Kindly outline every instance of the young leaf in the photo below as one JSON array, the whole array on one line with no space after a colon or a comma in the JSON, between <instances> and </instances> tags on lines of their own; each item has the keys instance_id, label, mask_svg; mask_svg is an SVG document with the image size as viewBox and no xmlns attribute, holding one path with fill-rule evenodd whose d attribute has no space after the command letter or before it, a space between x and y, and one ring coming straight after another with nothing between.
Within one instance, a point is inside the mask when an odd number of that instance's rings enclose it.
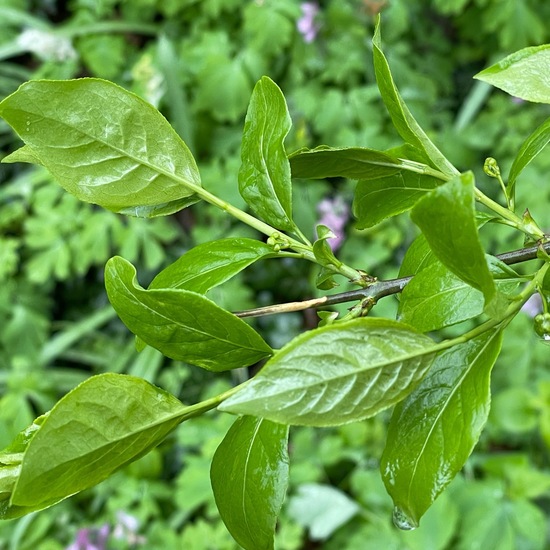
<instances>
[{"instance_id":1,"label":"young leaf","mask_svg":"<svg viewBox=\"0 0 550 550\"><path fill-rule=\"evenodd\" d=\"M440 262L435 260L428 267L417 273L402 291L398 311L398 319L414 327L421 332L428 332L458 323L481 314L484 308L483 294L457 277ZM498 290L506 293L514 291L520 281L519 275L512 270L505 264L492 257L488 257L490 270L496 281Z\"/></svg>"},{"instance_id":2,"label":"young leaf","mask_svg":"<svg viewBox=\"0 0 550 550\"><path fill-rule=\"evenodd\" d=\"M218 409L238 414L253 414L278 422L289 424L324 426L339 425L368 418L401 400L425 374L433 359L433 341L404 324L377 318L361 318L322 327L300 335L280 350L248 384L220 405Z\"/></svg>"},{"instance_id":3,"label":"young leaf","mask_svg":"<svg viewBox=\"0 0 550 550\"><path fill-rule=\"evenodd\" d=\"M484 81L507 92L511 95L528 101L544 103L550 103L550 85L548 81L548 75L550 68L550 44L522 49L506 57L497 63L475 75L474 78Z\"/></svg>"},{"instance_id":4,"label":"young leaf","mask_svg":"<svg viewBox=\"0 0 550 550\"><path fill-rule=\"evenodd\" d=\"M546 146L550 141L550 119L547 119L544 123L539 126L525 141L520 148L513 162L508 179L507 187L509 194L513 193L514 186L517 178L521 172Z\"/></svg>"},{"instance_id":5,"label":"young leaf","mask_svg":"<svg viewBox=\"0 0 550 550\"><path fill-rule=\"evenodd\" d=\"M387 444L381 459L381 471L387 490L394 501L396 517L412 528L418 525L419 520L441 492L462 468L478 440L489 413L490 399L490 374L500 350L502 338L501 331L488 331L472 340L449 349L438 356L429 372L416 389L403 401L396 406L389 426Z\"/></svg>"},{"instance_id":6,"label":"young leaf","mask_svg":"<svg viewBox=\"0 0 550 550\"><path fill-rule=\"evenodd\" d=\"M362 229L372 227L385 219L410 210L425 195L443 183L440 179L406 170L401 170L393 174L370 180L363 180L359 181L355 191L353 206L353 213L357 220L357 228Z\"/></svg>"},{"instance_id":7,"label":"young leaf","mask_svg":"<svg viewBox=\"0 0 550 550\"><path fill-rule=\"evenodd\" d=\"M434 190L418 202L411 212L411 218L421 229L433 252L444 265L461 279L483 293L486 306L496 297L496 290L478 234L474 206L474 179L472 173L465 173Z\"/></svg>"},{"instance_id":8,"label":"young leaf","mask_svg":"<svg viewBox=\"0 0 550 550\"><path fill-rule=\"evenodd\" d=\"M24 454L19 477L11 499L11 505L36 508L44 508L102 481L119 468L141 457L156 445L181 422L189 408L184 406L173 396L141 379L129 376L109 373L90 378L71 391L56 404L32 438Z\"/></svg>"},{"instance_id":9,"label":"young leaf","mask_svg":"<svg viewBox=\"0 0 550 550\"><path fill-rule=\"evenodd\" d=\"M318 239L314 242L312 247L315 257L319 264L324 266L329 265L337 265L340 263L334 255L330 246L327 242L328 239L336 238L336 236L329 227L321 224L317 226L317 231Z\"/></svg>"},{"instance_id":10,"label":"young leaf","mask_svg":"<svg viewBox=\"0 0 550 550\"><path fill-rule=\"evenodd\" d=\"M188 362L206 369L218 372L250 365L269 355L273 352L259 334L243 321L220 307L202 295L189 291L177 289L145 290L137 284L135 267L121 257L114 257L107 262L105 270L105 283L109 300L125 325L145 343L157 349L170 358Z\"/></svg>"},{"instance_id":11,"label":"young leaf","mask_svg":"<svg viewBox=\"0 0 550 550\"><path fill-rule=\"evenodd\" d=\"M259 80L254 89L246 117L242 140L241 153L242 163L239 173L239 191L253 211L270 224L279 229L292 231L296 228L292 218L292 196L290 167L284 146L284 140L291 127L291 121L284 96L276 84L270 79L264 76Z\"/></svg>"},{"instance_id":12,"label":"young leaf","mask_svg":"<svg viewBox=\"0 0 550 550\"><path fill-rule=\"evenodd\" d=\"M245 416L237 419L218 448L212 461L211 472L211 481L217 506L224 523L235 540L246 550L272 550L274 546L274 536L277 519L283 503L288 483L289 472L288 443L289 426L273 423L267 420L250 416Z\"/></svg>"},{"instance_id":13,"label":"young leaf","mask_svg":"<svg viewBox=\"0 0 550 550\"><path fill-rule=\"evenodd\" d=\"M386 58L381 48L380 17L378 16L373 39L373 56L376 79L381 95L395 127L405 142L423 152L432 165L448 175L453 176L459 174L456 169L430 140L414 118L401 97L396 87Z\"/></svg>"},{"instance_id":14,"label":"young leaf","mask_svg":"<svg viewBox=\"0 0 550 550\"><path fill-rule=\"evenodd\" d=\"M362 179L375 179L397 173L400 169L400 161L381 151L358 147L338 148L332 148L325 146L321 146L314 149L303 149L290 154L289 159L293 178L319 179L331 177L344 177L357 180Z\"/></svg>"},{"instance_id":15,"label":"young leaf","mask_svg":"<svg viewBox=\"0 0 550 550\"><path fill-rule=\"evenodd\" d=\"M322 266L317 274L315 283L317 288L321 290L329 290L340 285L336 282L334 278L334 272L325 267Z\"/></svg>"},{"instance_id":16,"label":"young leaf","mask_svg":"<svg viewBox=\"0 0 550 550\"><path fill-rule=\"evenodd\" d=\"M177 260L158 274L149 285L149 289L178 288L192 291L203 294L212 288L223 283L256 261L260 259L276 255L272 247L258 240L243 238L227 238L198 245L184 254Z\"/></svg>"},{"instance_id":17,"label":"young leaf","mask_svg":"<svg viewBox=\"0 0 550 550\"><path fill-rule=\"evenodd\" d=\"M19 153L19 160L32 161L34 157L47 168L64 188L81 200L98 204L110 210L141 216L167 215L199 200L195 192L200 186L200 178L196 164L188 148L158 111L144 100L110 82L89 78L65 81L29 81L0 103L0 115L14 128L26 145L24 158Z\"/></svg>"}]
</instances>

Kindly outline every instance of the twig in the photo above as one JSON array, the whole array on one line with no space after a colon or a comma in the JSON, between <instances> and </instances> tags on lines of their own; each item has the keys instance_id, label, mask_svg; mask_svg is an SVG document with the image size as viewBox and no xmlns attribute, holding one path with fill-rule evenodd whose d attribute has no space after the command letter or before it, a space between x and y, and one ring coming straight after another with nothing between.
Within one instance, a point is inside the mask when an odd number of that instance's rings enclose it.
<instances>
[{"instance_id":1,"label":"twig","mask_svg":"<svg viewBox=\"0 0 550 550\"><path fill-rule=\"evenodd\" d=\"M375 302L383 297L401 292L406 285L413 277L409 276L385 281L377 281L366 288L344 292L304 301L278 304L233 313L240 318L254 317L305 310L309 308L315 308L347 302L362 300L366 298L372 298ZM550 242L535 246L520 249L496 255L497 259L508 265L515 264L535 259L540 246L550 254Z\"/></svg>"}]
</instances>

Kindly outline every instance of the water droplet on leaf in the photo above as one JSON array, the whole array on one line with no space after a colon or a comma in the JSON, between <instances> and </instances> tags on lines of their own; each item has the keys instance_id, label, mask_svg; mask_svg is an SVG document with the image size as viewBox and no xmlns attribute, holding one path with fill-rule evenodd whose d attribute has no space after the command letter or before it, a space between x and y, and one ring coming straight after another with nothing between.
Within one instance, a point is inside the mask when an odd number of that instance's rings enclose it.
<instances>
[{"instance_id":1,"label":"water droplet on leaf","mask_svg":"<svg viewBox=\"0 0 550 550\"><path fill-rule=\"evenodd\" d=\"M393 511L393 522L395 526L402 530L415 530L418 526L417 522L408 516L403 510L396 506Z\"/></svg>"}]
</instances>

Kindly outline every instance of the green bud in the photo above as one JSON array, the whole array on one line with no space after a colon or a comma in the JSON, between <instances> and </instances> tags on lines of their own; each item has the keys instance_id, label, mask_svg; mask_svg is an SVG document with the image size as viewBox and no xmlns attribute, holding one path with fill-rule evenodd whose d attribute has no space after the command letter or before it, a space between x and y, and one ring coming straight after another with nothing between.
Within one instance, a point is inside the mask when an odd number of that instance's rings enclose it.
<instances>
[{"instance_id":1,"label":"green bud","mask_svg":"<svg viewBox=\"0 0 550 550\"><path fill-rule=\"evenodd\" d=\"M550 313L541 313L536 315L534 319L534 326L535 332L545 340L550 340Z\"/></svg>"},{"instance_id":2,"label":"green bud","mask_svg":"<svg viewBox=\"0 0 550 550\"><path fill-rule=\"evenodd\" d=\"M488 157L485 161L483 169L486 174L491 177L496 178L500 178L500 169L496 160L492 157Z\"/></svg>"}]
</instances>

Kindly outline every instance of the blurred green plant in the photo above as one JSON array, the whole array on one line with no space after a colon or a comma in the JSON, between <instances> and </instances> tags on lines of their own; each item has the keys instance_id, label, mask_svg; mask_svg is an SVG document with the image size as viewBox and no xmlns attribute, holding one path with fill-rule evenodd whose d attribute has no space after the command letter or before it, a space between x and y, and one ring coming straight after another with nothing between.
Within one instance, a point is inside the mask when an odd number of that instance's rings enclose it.
<instances>
[{"instance_id":1,"label":"blurred green plant","mask_svg":"<svg viewBox=\"0 0 550 550\"><path fill-rule=\"evenodd\" d=\"M0 86L3 97L31 78L70 78L89 74L111 78L160 107L199 159L204 187L239 207L244 205L234 186L223 184L236 174L242 120L254 80L267 73L284 89L295 125L286 143L289 150L321 142L344 146L362 143L381 150L397 144L388 120L378 100L370 58L371 17L367 10L376 8L376 2L320 2L314 21L316 35L311 43L294 27L303 15L295 2L250 2L242 18L243 3L210 1L73 2L69 7L46 1L0 0L3 28L0 40ZM391 2L385 13L389 59L405 99L429 134L456 166L472 166L481 180L483 159L491 153L506 172L526 135L548 115L548 109L494 94L481 82L470 88L470 75L507 51L550 40L546 24L550 5L534 0L518 4L501 0L473 2ZM0 165L0 182L18 182L1 198L0 271L5 271L1 302L5 321L22 308L20 331L8 331L22 343L0 351L0 365L7 370L13 364L12 349L37 350L58 328L70 325L103 304L100 277L94 269L119 249L115 246L79 249L92 267L80 284L80 261L72 256L68 276L51 285L28 282L34 249L26 245L26 227L34 228L34 239L48 226L51 239L38 253L59 251L44 210L40 224L33 221L35 209L24 193L34 194L32 180L53 190L44 197L58 194L40 170L31 176L12 165ZM526 341L525 334L532 321L524 314L511 324L493 375L493 399L512 384L522 387L516 396L505 393L497 408L517 410L516 397L527 425L501 424L491 417L478 448L490 454L520 451L536 458L534 468L545 470L550 427L545 348ZM193 374L183 383L185 366L162 369L163 359L147 349L137 361L133 346L113 320L106 331L85 332L80 344L64 350L61 361L51 362L48 375L56 364L78 366L84 375L110 370L143 376L189 401L198 400L210 379ZM277 264L254 265L245 278L215 290L215 301L229 310L253 306L252 292L259 305L307 297L311 271L293 263ZM83 500L73 509L74 499L39 515L2 526L0 541L32 547L37 542L68 545L76 524L116 524L116 515ZM397 218L397 222L358 232L349 224L340 258L387 279L398 274L393 258L402 256L414 236L406 218ZM194 243L226 236L255 236L236 229L226 215L195 205L192 217L179 220L192 236L168 250L173 259ZM380 524L373 515L357 517L323 543L362 548L366 540L387 532L386 547L405 548L405 542L395 542L386 519L389 507L375 508L384 518ZM548 170L548 156L540 155L524 169L516 196L518 208L529 206L536 220L547 220L548 192L540 184ZM312 230L316 223L315 206L326 196L342 195L351 201L353 187L343 178L314 185L295 184L296 204L310 204L294 214L298 226ZM379 444L360 462L347 456L349 442L328 430L319 433L316 441L339 440L331 473L375 470L385 436L380 422ZM312 321L295 312L291 325L273 318L260 319L258 325L274 347L279 347ZM103 236L102 223L92 222L91 217L103 218L107 226L120 227L112 215L65 198L51 203L53 218L57 206L77 215ZM486 227L481 236L488 248L501 250L523 246L520 238ZM221 96L201 84L204 77L215 86L225 71L219 59L231 60L234 96ZM338 486L360 502L360 494L339 476L326 477L321 469L307 481ZM483 479L502 480L502 472L468 471L468 485L473 488ZM285 515L281 533L300 547L301 530ZM172 533L159 514L142 525L142 532ZM0 119L0 144L7 150L15 148L14 136ZM70 235L61 216L58 231L78 249L81 225ZM306 447L302 457L292 456L293 467L307 471L312 455ZM61 382L50 390L48 399L55 399L77 381ZM377 306L378 315L391 315L398 308L387 299ZM202 519L194 531L196 545L208 529ZM186 531L201 514L200 510L178 527ZM547 494L534 498L539 509L547 510ZM454 520L448 523L460 539L463 526ZM215 106L205 103L202 93L215 97ZM48 410L34 402L32 410L38 413ZM217 519L218 523L210 532L226 533ZM3 386L2 395L6 399L13 389ZM495 199L498 187L486 190ZM488 507L497 508L497 501L488 499ZM138 226L147 233L152 222ZM423 526L407 540L427 530ZM357 529L357 538L344 536ZM291 495L299 486L291 481ZM87 493L92 495L110 481Z\"/></svg>"}]
</instances>

